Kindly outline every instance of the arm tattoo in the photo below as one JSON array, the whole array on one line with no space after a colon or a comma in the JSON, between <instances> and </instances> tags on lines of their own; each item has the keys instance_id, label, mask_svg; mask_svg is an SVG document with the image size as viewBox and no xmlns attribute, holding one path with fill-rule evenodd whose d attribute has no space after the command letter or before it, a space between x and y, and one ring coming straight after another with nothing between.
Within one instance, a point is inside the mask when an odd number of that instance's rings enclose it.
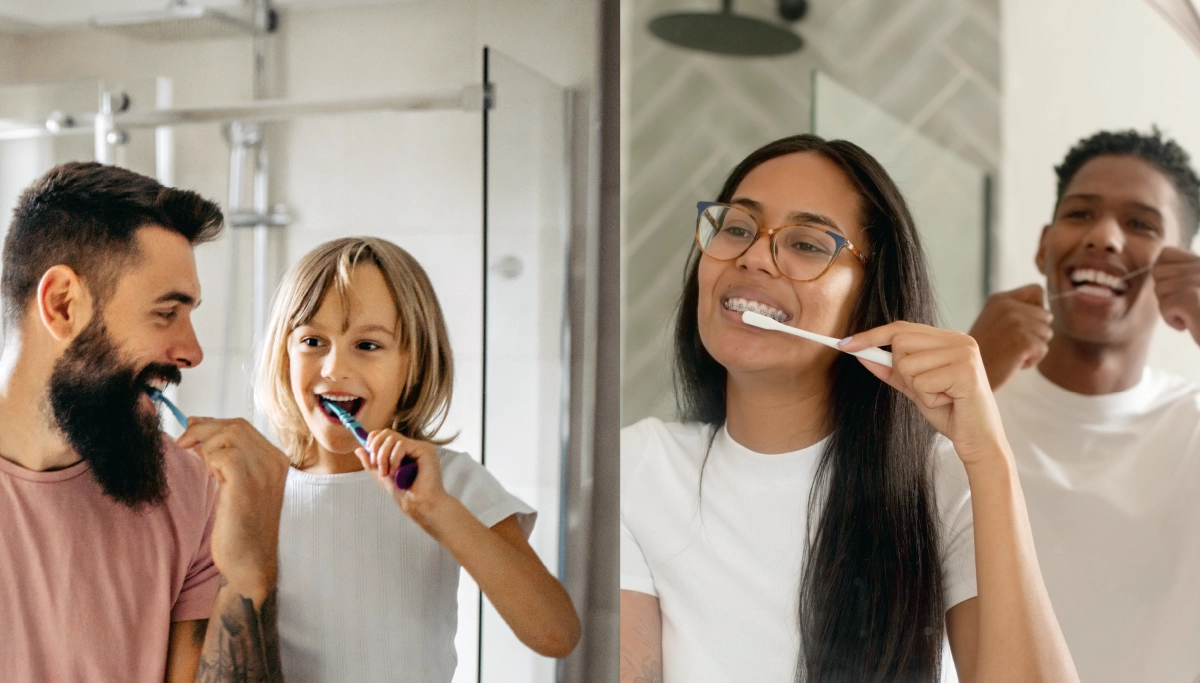
<instances>
[{"instance_id":1,"label":"arm tattoo","mask_svg":"<svg viewBox=\"0 0 1200 683\"><path fill-rule=\"evenodd\" d=\"M641 615L637 622L633 624L632 633L636 640L636 647L630 649L642 654L641 660L623 646L621 655L620 676L621 680L633 683L663 683L663 664L661 658L661 625L651 618Z\"/></svg>"},{"instance_id":2,"label":"arm tattoo","mask_svg":"<svg viewBox=\"0 0 1200 683\"><path fill-rule=\"evenodd\" d=\"M276 590L272 589L260 607L256 610L251 599L238 594L226 594L226 582L223 578L215 612L211 620L213 628L207 634L196 678L196 683L283 683L276 620Z\"/></svg>"},{"instance_id":3,"label":"arm tattoo","mask_svg":"<svg viewBox=\"0 0 1200 683\"><path fill-rule=\"evenodd\" d=\"M203 619L194 621L193 639L197 646L203 647L209 621L208 619Z\"/></svg>"}]
</instances>

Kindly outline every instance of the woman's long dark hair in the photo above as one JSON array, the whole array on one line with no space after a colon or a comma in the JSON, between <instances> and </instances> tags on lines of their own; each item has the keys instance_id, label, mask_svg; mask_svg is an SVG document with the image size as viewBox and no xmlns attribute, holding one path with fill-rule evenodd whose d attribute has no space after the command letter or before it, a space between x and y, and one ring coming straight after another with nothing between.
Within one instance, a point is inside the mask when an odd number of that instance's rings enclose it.
<instances>
[{"instance_id":1,"label":"woman's long dark hair","mask_svg":"<svg viewBox=\"0 0 1200 683\"><path fill-rule=\"evenodd\" d=\"M808 683L894 681L935 681L939 678L944 612L935 501L927 462L935 433L912 402L871 375L855 358L841 353L833 365L827 420L833 431L817 468L809 499L807 545L799 593L800 650L796 679ZM925 260L908 208L897 187L877 161L852 142L800 135L777 140L753 152L731 172L716 201L728 202L747 173L767 160L797 152L817 154L839 166L858 191L869 250L860 297L849 320L852 333L899 320L933 324L933 299ZM720 426L726 418L726 371L702 346L697 323L699 252L693 246L677 315L675 335L675 380L681 419Z\"/></svg>"}]
</instances>

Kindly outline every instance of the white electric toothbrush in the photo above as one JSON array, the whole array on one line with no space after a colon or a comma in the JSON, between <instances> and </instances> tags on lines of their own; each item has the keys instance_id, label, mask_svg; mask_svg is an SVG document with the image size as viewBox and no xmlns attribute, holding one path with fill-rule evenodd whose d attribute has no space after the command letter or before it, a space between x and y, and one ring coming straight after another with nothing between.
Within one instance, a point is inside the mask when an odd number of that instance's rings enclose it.
<instances>
[{"instance_id":1,"label":"white electric toothbrush","mask_svg":"<svg viewBox=\"0 0 1200 683\"><path fill-rule=\"evenodd\" d=\"M750 311L744 311L741 318L745 323L762 329L783 332L819 343L844 352L892 368L892 353L876 347L871 347L858 351L851 352L843 350L838 344L839 340L831 337L788 326L764 315Z\"/></svg>"}]
</instances>

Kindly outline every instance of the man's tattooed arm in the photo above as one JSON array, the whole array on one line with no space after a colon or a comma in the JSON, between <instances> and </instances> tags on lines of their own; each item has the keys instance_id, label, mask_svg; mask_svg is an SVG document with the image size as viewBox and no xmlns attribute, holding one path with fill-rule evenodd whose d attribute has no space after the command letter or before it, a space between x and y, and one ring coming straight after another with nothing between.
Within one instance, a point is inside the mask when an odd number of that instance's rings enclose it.
<instances>
[{"instance_id":1,"label":"man's tattooed arm","mask_svg":"<svg viewBox=\"0 0 1200 683\"><path fill-rule=\"evenodd\" d=\"M272 587L260 605L256 608L252 599L239 594L222 577L221 586L204 637L203 649L195 683L283 683L276 620L276 590Z\"/></svg>"}]
</instances>

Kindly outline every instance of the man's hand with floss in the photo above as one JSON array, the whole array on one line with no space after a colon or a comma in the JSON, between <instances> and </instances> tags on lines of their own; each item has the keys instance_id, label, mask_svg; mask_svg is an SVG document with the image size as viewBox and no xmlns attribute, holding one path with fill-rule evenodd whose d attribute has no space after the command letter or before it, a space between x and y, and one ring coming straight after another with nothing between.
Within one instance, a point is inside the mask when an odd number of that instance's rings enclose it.
<instances>
[{"instance_id":1,"label":"man's hand with floss","mask_svg":"<svg viewBox=\"0 0 1200 683\"><path fill-rule=\"evenodd\" d=\"M1165 321L1176 330L1188 331L1196 342L1200 345L1200 255L1184 249L1164 246L1151 272L1161 313Z\"/></svg>"},{"instance_id":2,"label":"man's hand with floss","mask_svg":"<svg viewBox=\"0 0 1200 683\"><path fill-rule=\"evenodd\" d=\"M998 390L1020 370L1034 366L1047 354L1049 342L1053 335L1051 324L1054 316L1043 306L1044 290L1040 284L1032 284L1014 290L998 293L990 296L968 334L976 340L992 391Z\"/></svg>"}]
</instances>

